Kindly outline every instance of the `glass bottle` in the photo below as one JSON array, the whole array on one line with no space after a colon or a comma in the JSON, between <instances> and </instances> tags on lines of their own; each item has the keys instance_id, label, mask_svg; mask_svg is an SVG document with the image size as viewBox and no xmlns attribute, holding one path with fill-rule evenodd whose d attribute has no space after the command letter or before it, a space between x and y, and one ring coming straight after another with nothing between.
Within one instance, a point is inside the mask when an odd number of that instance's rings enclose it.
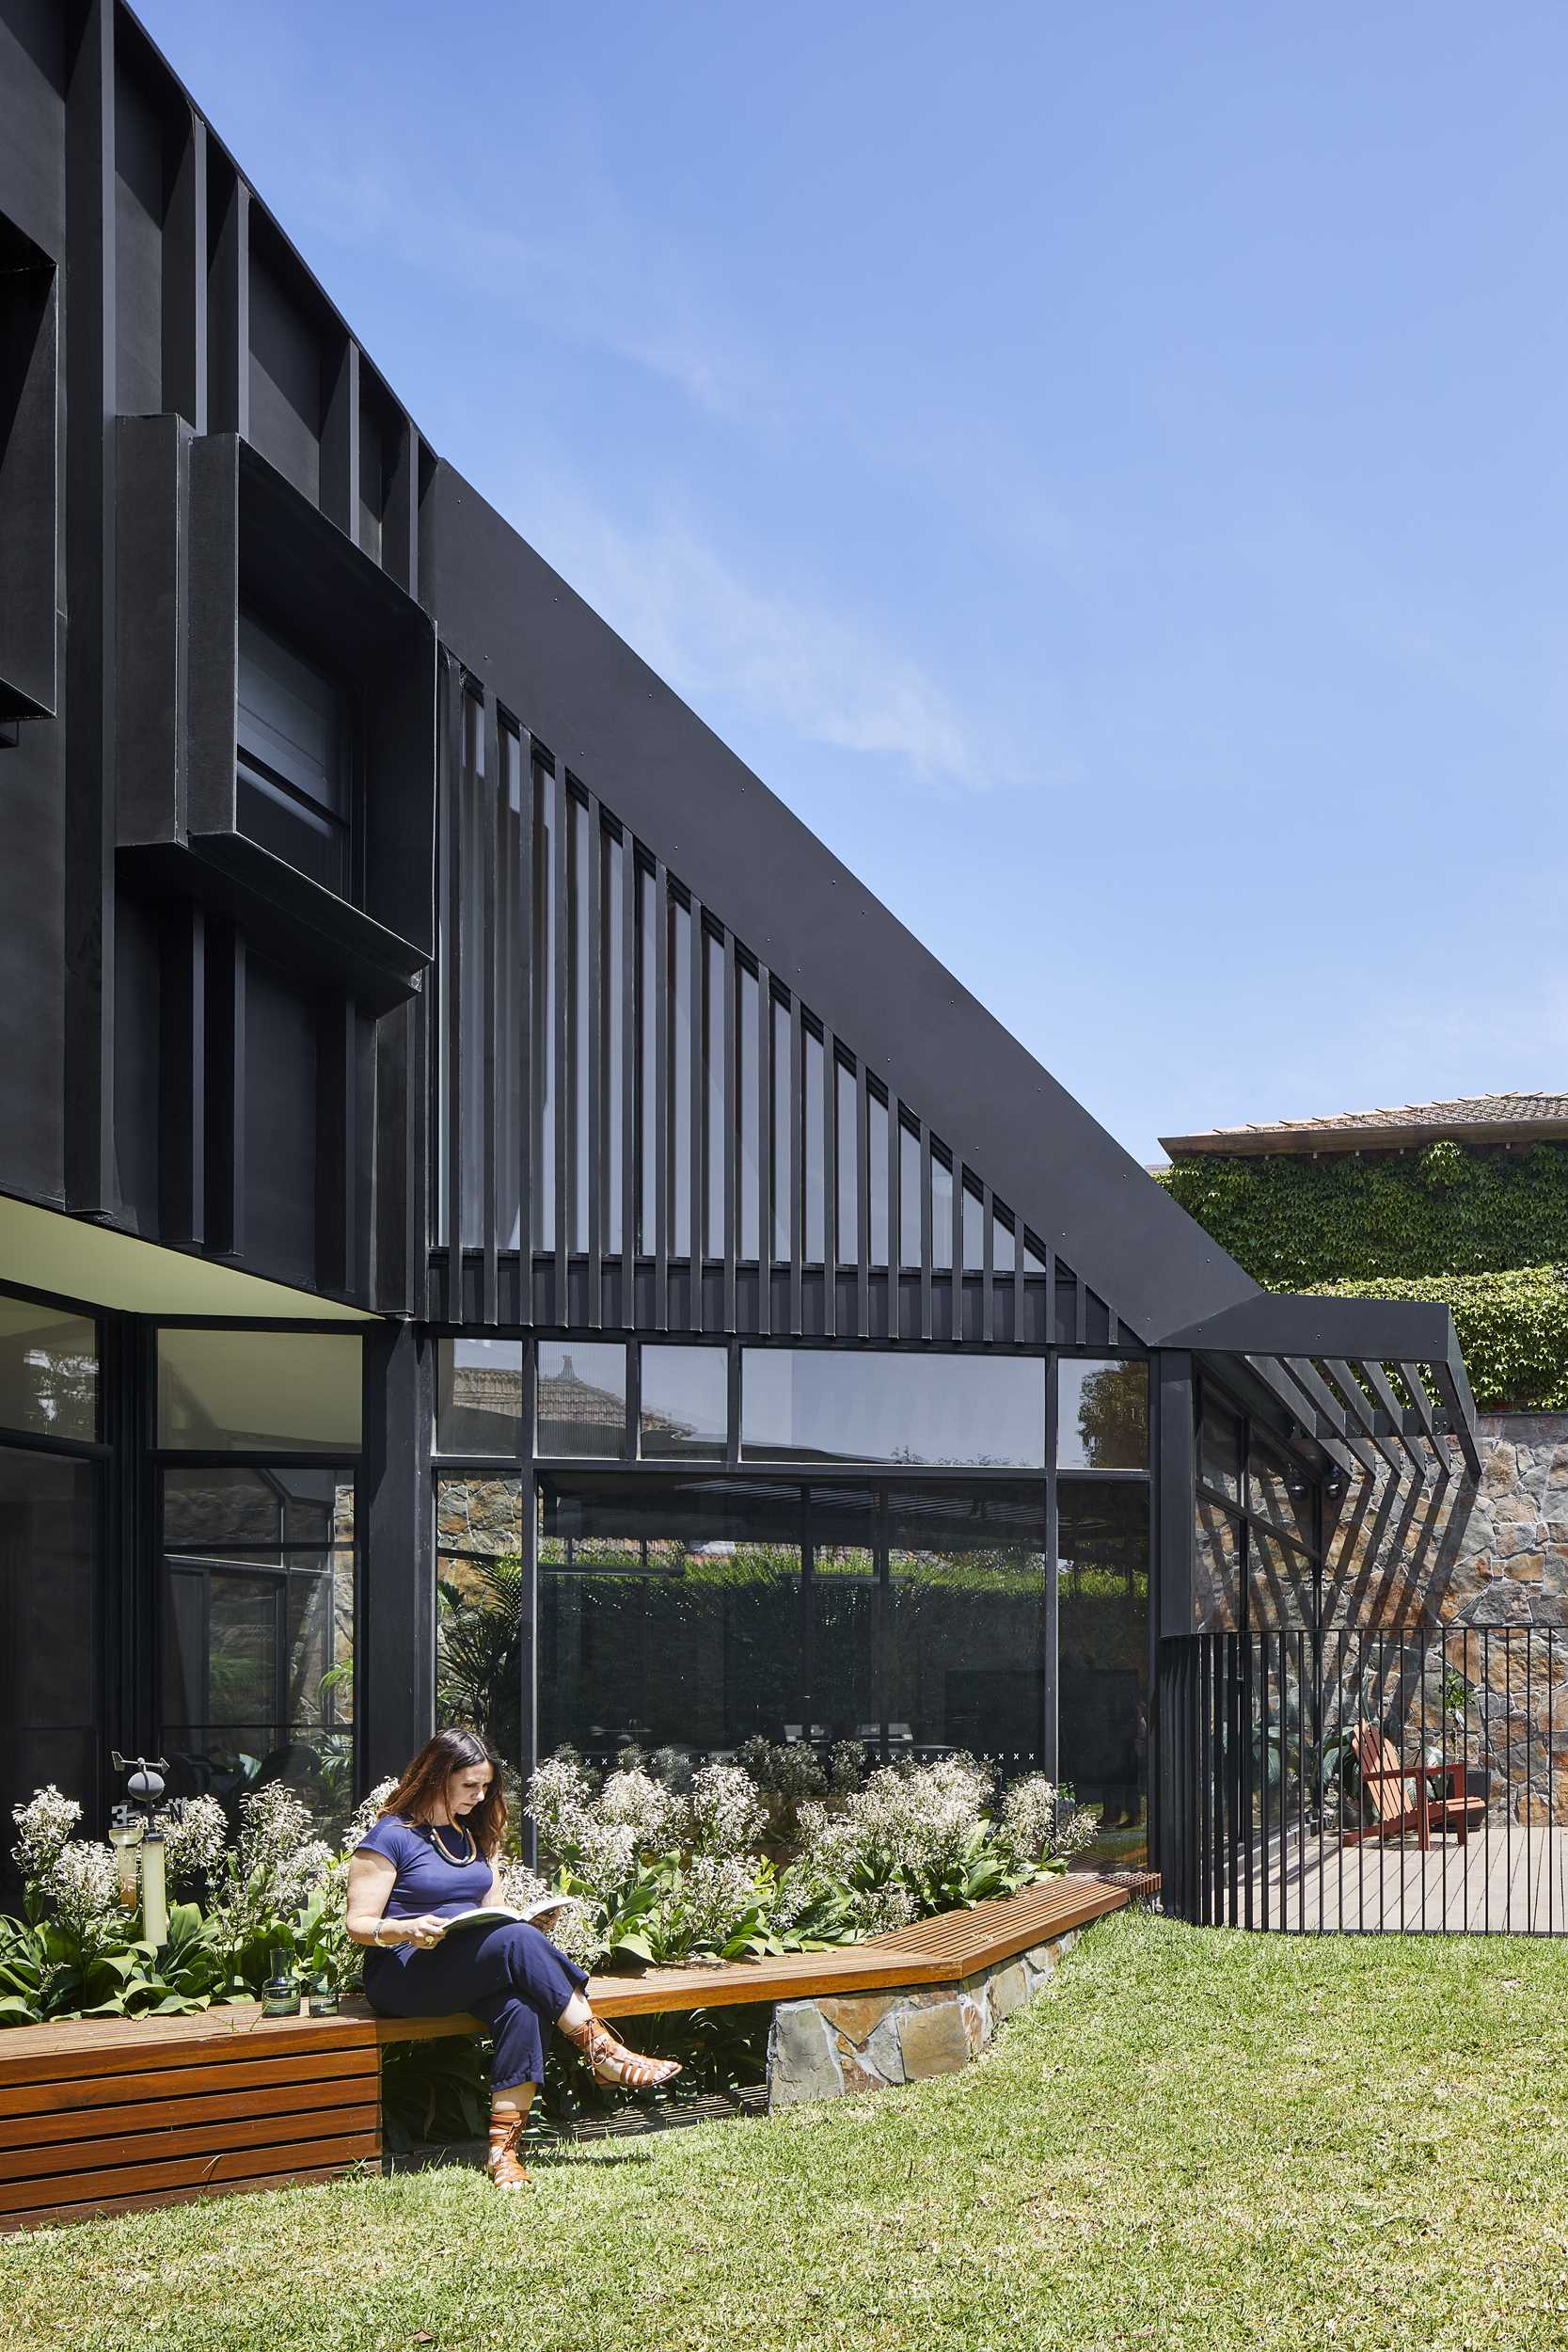
<instances>
[{"instance_id":1,"label":"glass bottle","mask_svg":"<svg viewBox=\"0 0 1568 2352\"><path fill-rule=\"evenodd\" d=\"M328 1971L318 1971L310 1982L308 2003L308 2013L313 2017L332 2017L340 2014L341 2005L338 1984Z\"/></svg>"},{"instance_id":2,"label":"glass bottle","mask_svg":"<svg viewBox=\"0 0 1568 2352\"><path fill-rule=\"evenodd\" d=\"M270 2017L294 2016L299 2013L300 1998L291 1962L291 1957L286 1947L274 1947L270 1954L270 1973L262 1988L262 2015Z\"/></svg>"}]
</instances>

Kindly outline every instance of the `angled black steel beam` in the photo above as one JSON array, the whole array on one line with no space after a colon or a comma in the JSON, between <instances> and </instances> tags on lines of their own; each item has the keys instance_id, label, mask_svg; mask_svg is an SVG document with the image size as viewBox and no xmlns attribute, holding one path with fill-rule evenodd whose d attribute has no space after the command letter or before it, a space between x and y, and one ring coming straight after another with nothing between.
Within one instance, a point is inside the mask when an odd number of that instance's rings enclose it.
<instances>
[{"instance_id":1,"label":"angled black steel beam","mask_svg":"<svg viewBox=\"0 0 1568 2352\"><path fill-rule=\"evenodd\" d=\"M1358 1368L1340 1358L1324 1358L1323 1366L1364 1435L1370 1438L1395 1478L1404 1479L1407 1458L1418 1480L1424 1477L1424 1468L1412 1450L1402 1446L1397 1453L1388 1433L1380 1428L1378 1405L1369 1403L1357 1378L1357 1371L1367 1373L1372 1359L1364 1359Z\"/></svg>"}]
</instances>

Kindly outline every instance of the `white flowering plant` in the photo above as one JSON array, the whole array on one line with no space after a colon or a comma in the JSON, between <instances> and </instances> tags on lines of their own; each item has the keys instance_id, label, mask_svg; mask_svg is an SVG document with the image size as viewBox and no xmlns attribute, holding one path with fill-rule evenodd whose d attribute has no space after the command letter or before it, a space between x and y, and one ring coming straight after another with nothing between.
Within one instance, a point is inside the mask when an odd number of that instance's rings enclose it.
<instances>
[{"instance_id":1,"label":"white flowering plant","mask_svg":"<svg viewBox=\"0 0 1568 2352\"><path fill-rule=\"evenodd\" d=\"M176 1906L170 1915L169 1933L161 1953L135 1933L135 1915L122 1907L116 1859L107 1845L74 1835L82 1807L51 1785L11 1810L16 1831L13 1852L24 1891L24 1916L0 1918L0 2026L79 2015L168 2013L206 2007L222 1981L223 1969L207 1938L199 1914L193 1906Z\"/></svg>"}]
</instances>

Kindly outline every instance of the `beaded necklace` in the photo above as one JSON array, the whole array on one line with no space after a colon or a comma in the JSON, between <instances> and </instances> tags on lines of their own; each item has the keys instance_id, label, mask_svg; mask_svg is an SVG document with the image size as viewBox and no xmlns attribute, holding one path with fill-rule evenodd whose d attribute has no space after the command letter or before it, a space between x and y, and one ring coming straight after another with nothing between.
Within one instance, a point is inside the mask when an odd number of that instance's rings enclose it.
<instances>
[{"instance_id":1,"label":"beaded necklace","mask_svg":"<svg viewBox=\"0 0 1568 2352\"><path fill-rule=\"evenodd\" d=\"M464 1842L464 1851L454 1856L442 1842L441 1826L432 1822L427 1824L434 1851L451 1867L464 1867L477 1860L477 1847L471 1832L465 1825L455 1824Z\"/></svg>"}]
</instances>

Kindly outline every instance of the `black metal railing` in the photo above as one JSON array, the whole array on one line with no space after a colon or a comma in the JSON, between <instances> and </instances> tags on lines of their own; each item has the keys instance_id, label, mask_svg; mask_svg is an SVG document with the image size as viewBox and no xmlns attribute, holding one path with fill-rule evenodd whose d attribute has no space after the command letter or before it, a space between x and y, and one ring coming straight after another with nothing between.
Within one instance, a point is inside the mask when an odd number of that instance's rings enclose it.
<instances>
[{"instance_id":1,"label":"black metal railing","mask_svg":"<svg viewBox=\"0 0 1568 2352\"><path fill-rule=\"evenodd\" d=\"M1310 1932L1408 1931L1568 1934L1568 1630L1538 1627L1423 1627L1200 1633L1162 1643L1159 1695L1160 1855L1165 1908L1194 1922Z\"/></svg>"}]
</instances>

